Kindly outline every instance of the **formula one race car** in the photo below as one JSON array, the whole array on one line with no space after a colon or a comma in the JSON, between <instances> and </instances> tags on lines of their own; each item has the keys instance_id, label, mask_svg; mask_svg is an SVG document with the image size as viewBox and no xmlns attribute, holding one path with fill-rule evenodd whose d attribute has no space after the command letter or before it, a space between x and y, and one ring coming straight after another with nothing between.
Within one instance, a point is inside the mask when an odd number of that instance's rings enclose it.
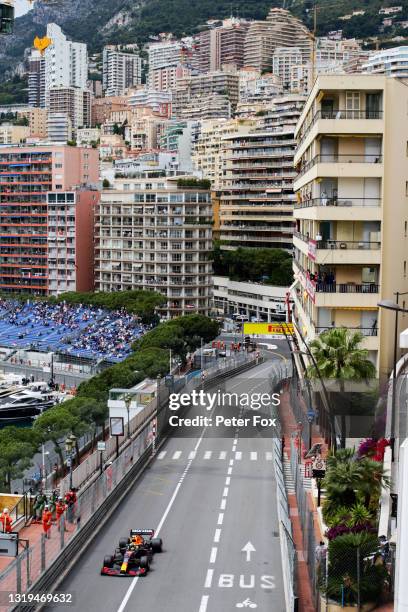
<instances>
[{"instance_id":1,"label":"formula one race car","mask_svg":"<svg viewBox=\"0 0 408 612\"><path fill-rule=\"evenodd\" d=\"M118 548L115 551L114 555L105 556L101 573L103 575L125 577L145 576L149 570L153 555L158 552L162 552L162 542L161 538L154 538L154 529L135 529L130 531L130 537L120 539Z\"/></svg>"}]
</instances>

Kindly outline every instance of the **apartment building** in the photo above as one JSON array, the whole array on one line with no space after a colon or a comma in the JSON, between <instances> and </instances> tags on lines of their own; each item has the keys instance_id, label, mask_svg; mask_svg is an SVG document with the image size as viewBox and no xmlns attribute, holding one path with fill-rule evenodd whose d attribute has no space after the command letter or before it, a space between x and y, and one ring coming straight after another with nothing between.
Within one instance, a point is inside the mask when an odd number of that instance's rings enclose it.
<instances>
[{"instance_id":1,"label":"apartment building","mask_svg":"<svg viewBox=\"0 0 408 612\"><path fill-rule=\"evenodd\" d=\"M70 118L72 129L76 130L80 127L89 127L91 123L91 92L79 88L69 87L56 87L49 90L48 95L48 110L50 114L61 113L65 114Z\"/></svg>"},{"instance_id":2,"label":"apartment building","mask_svg":"<svg viewBox=\"0 0 408 612\"><path fill-rule=\"evenodd\" d=\"M362 68L364 72L371 74L379 74L401 78L408 78L408 46L401 46L393 48L386 49L373 53Z\"/></svg>"},{"instance_id":3,"label":"apartment building","mask_svg":"<svg viewBox=\"0 0 408 612\"><path fill-rule=\"evenodd\" d=\"M4 292L49 295L63 291L67 288L84 291L92 290L93 286L89 272L93 268L92 249L88 248L93 241L93 209L99 194L90 187L98 182L98 154L97 150L63 146L31 146L5 147L0 150L0 199L1 203L0 226L0 290ZM59 214L59 206L64 207L64 214ZM56 210L50 208L51 204L56 206Z\"/></svg>"},{"instance_id":4,"label":"apartment building","mask_svg":"<svg viewBox=\"0 0 408 612\"><path fill-rule=\"evenodd\" d=\"M20 126L7 123L2 123L4 124L0 124L0 145L5 145L24 143L30 134L30 130L28 126Z\"/></svg>"},{"instance_id":5,"label":"apartment building","mask_svg":"<svg viewBox=\"0 0 408 612\"><path fill-rule=\"evenodd\" d=\"M278 76L285 91L291 90L292 80L292 67L297 66L302 64L302 53L300 47L277 47L274 52L272 60L272 68L274 75Z\"/></svg>"},{"instance_id":6,"label":"apartment building","mask_svg":"<svg viewBox=\"0 0 408 612\"><path fill-rule=\"evenodd\" d=\"M103 72L102 88L106 96L122 96L127 89L140 85L142 80L142 61L140 56L134 53L129 53L120 51L114 46L110 45L104 47L102 56Z\"/></svg>"},{"instance_id":7,"label":"apartment building","mask_svg":"<svg viewBox=\"0 0 408 612\"><path fill-rule=\"evenodd\" d=\"M17 112L19 118L26 117L28 121L29 125L29 138L40 138L42 139L47 137L47 119L48 113L47 109L36 107L34 107L27 110Z\"/></svg>"},{"instance_id":8,"label":"apartment building","mask_svg":"<svg viewBox=\"0 0 408 612\"><path fill-rule=\"evenodd\" d=\"M217 94L225 99L230 103L233 112L236 108L239 98L239 74L235 71L216 71L205 74L195 75L178 80L176 89L173 92L173 112L175 117L181 117L185 108L192 102L194 107L198 104L210 104L212 98Z\"/></svg>"},{"instance_id":9,"label":"apartment building","mask_svg":"<svg viewBox=\"0 0 408 612\"><path fill-rule=\"evenodd\" d=\"M169 91L175 84L175 80L181 76L185 76L190 73L193 66L192 58L193 54L193 38L185 38L180 40L163 40L159 42L150 43L148 47L148 62L149 68L147 81L149 89L160 91Z\"/></svg>"},{"instance_id":10,"label":"apartment building","mask_svg":"<svg viewBox=\"0 0 408 612\"><path fill-rule=\"evenodd\" d=\"M48 113L47 120L47 140L53 143L65 144L73 140L73 135L72 122L69 115L64 112Z\"/></svg>"},{"instance_id":11,"label":"apartment building","mask_svg":"<svg viewBox=\"0 0 408 612\"><path fill-rule=\"evenodd\" d=\"M191 69L182 64L179 64L175 66L169 66L152 70L149 72L149 85L153 90L160 91L171 91L176 87L178 78L179 79L187 77L191 75Z\"/></svg>"},{"instance_id":12,"label":"apartment building","mask_svg":"<svg viewBox=\"0 0 408 612\"><path fill-rule=\"evenodd\" d=\"M41 56L35 49L31 54L29 61L29 73L28 77L29 89L29 106L47 107L49 90L56 87L75 87L83 90L87 90L88 64L87 46L83 43L78 43L68 40L58 25L51 23L47 25L47 37L51 39L52 43Z\"/></svg>"},{"instance_id":13,"label":"apartment building","mask_svg":"<svg viewBox=\"0 0 408 612\"><path fill-rule=\"evenodd\" d=\"M220 70L225 65L235 66L237 68L242 68L244 64L244 44L247 31L250 24L248 21L235 18L231 18L218 23L211 28L203 31L197 34L194 47L194 53L198 70L203 73Z\"/></svg>"},{"instance_id":14,"label":"apartment building","mask_svg":"<svg viewBox=\"0 0 408 612\"><path fill-rule=\"evenodd\" d=\"M229 317L233 317L237 315L250 321L255 319L260 322L262 321L267 322L279 320L285 320L287 308L287 298L288 288L265 285L260 283L250 282L240 282L231 280L227 277L218 276L214 276L213 298L214 306L218 314Z\"/></svg>"},{"instance_id":15,"label":"apartment building","mask_svg":"<svg viewBox=\"0 0 408 612\"><path fill-rule=\"evenodd\" d=\"M223 155L223 175L220 192L220 238L222 242L222 248L231 249L241 246L262 248L267 247L292 249L294 192L293 187L294 173L293 164L295 145L294 130L305 101L305 97L289 94L272 100L269 110L264 110L258 127L225 138L225 147Z\"/></svg>"},{"instance_id":16,"label":"apartment building","mask_svg":"<svg viewBox=\"0 0 408 612\"><path fill-rule=\"evenodd\" d=\"M183 187L178 186L179 176L166 176L166 172L161 170L151 170L122 177L116 176L112 189L103 191L96 218L96 257L95 273L97 291L123 291L137 288L158 291L167 297L167 302L160 314L164 317L169 318L194 312L208 314L210 310L212 275L211 251L212 247L212 218L210 193L199 186Z\"/></svg>"},{"instance_id":17,"label":"apartment building","mask_svg":"<svg viewBox=\"0 0 408 612\"><path fill-rule=\"evenodd\" d=\"M252 67L261 71L272 70L273 56L275 49L282 47L299 47L302 58L302 63L310 61L312 52L312 35L302 21L292 15L289 11L279 8L272 8L269 13L265 21L258 21L252 22L247 32L244 48L244 66Z\"/></svg>"},{"instance_id":18,"label":"apartment building","mask_svg":"<svg viewBox=\"0 0 408 612\"><path fill-rule=\"evenodd\" d=\"M224 119L219 119L215 120L202 121L200 134L194 147L193 156L193 163L196 170L200 173L203 178L211 180L213 190L216 191L220 190L224 173L223 162L223 153L225 146L225 139L233 135L240 133L246 133L250 127L255 126L255 120L248 120L244 121L235 119L230 120Z\"/></svg>"},{"instance_id":19,"label":"apartment building","mask_svg":"<svg viewBox=\"0 0 408 612\"><path fill-rule=\"evenodd\" d=\"M96 99L92 99L91 104L91 121L92 127L99 126L109 120L113 112L130 110L127 97L123 96L112 96Z\"/></svg>"},{"instance_id":20,"label":"apartment building","mask_svg":"<svg viewBox=\"0 0 408 612\"><path fill-rule=\"evenodd\" d=\"M150 108L155 113L159 114L164 117L170 117L172 112L172 92L168 91L157 91L147 88L142 88L136 90L129 95L128 102L130 107L137 107Z\"/></svg>"},{"instance_id":21,"label":"apartment building","mask_svg":"<svg viewBox=\"0 0 408 612\"><path fill-rule=\"evenodd\" d=\"M344 326L362 332L364 344L381 377L388 375L392 365L392 338L395 319L393 314L379 309L377 305L381 299L392 299L395 291L408 292L407 264L408 244L408 217L407 208L408 186L408 163L407 159L408 125L407 121L408 91L405 85L397 79L362 74L356 75L330 75L318 77L296 128L297 146L295 162L298 173L295 182L297 198L294 214L297 226L294 238L294 274L296 279L292 292L295 303L294 316L308 342L325 329ZM402 326L407 327L404 317L400 317Z\"/></svg>"}]
</instances>

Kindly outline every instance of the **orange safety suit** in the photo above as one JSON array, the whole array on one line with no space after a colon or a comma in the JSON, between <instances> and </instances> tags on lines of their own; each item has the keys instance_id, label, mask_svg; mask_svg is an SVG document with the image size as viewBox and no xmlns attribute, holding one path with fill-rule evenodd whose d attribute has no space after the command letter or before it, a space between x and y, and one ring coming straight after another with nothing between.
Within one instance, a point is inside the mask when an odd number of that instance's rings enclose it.
<instances>
[{"instance_id":1,"label":"orange safety suit","mask_svg":"<svg viewBox=\"0 0 408 612\"><path fill-rule=\"evenodd\" d=\"M45 537L50 537L49 531L50 531L52 523L52 512L48 510L44 510L42 515L42 519L43 531L45 533Z\"/></svg>"},{"instance_id":2,"label":"orange safety suit","mask_svg":"<svg viewBox=\"0 0 408 612\"><path fill-rule=\"evenodd\" d=\"M0 521L2 525L1 529L3 533L11 533L12 529L11 527L12 525L12 520L9 514L3 512L0 516Z\"/></svg>"}]
</instances>

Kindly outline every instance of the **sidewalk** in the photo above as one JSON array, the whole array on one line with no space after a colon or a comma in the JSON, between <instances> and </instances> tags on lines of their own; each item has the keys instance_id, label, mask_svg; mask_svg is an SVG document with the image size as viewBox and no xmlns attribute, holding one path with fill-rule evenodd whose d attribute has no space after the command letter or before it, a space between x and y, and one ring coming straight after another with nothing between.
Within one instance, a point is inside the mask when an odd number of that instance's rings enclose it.
<instances>
[{"instance_id":1,"label":"sidewalk","mask_svg":"<svg viewBox=\"0 0 408 612\"><path fill-rule=\"evenodd\" d=\"M299 603L299 612L315 612L315 607L313 601L313 597L307 564L304 557L303 548L303 532L298 509L296 497L295 493L288 492L288 497L293 533L293 538L295 543L297 555L297 584ZM297 432L297 424L290 405L289 395L286 391L281 397L280 412L280 419L285 441L285 448L284 452L287 458L290 459L290 442L293 434ZM320 443L324 445L324 441L318 434L315 427L313 428L312 443ZM316 512L310 494L308 494L310 512ZM322 534L316 532L316 540L318 541L322 538ZM302 457L305 449L302 446ZM316 519L315 525L319 524Z\"/></svg>"}]
</instances>

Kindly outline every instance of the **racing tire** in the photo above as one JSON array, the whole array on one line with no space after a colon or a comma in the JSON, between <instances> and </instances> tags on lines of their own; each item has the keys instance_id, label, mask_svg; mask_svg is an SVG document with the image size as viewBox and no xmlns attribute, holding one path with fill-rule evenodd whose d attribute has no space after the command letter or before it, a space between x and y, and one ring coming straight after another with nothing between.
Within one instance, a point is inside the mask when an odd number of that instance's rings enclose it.
<instances>
[{"instance_id":1,"label":"racing tire","mask_svg":"<svg viewBox=\"0 0 408 612\"><path fill-rule=\"evenodd\" d=\"M163 546L162 539L160 538L152 538L151 540L151 544L153 552L157 553L162 552L162 544Z\"/></svg>"},{"instance_id":2,"label":"racing tire","mask_svg":"<svg viewBox=\"0 0 408 612\"><path fill-rule=\"evenodd\" d=\"M104 557L103 567L105 567L112 568L114 563L114 559L112 555L109 555Z\"/></svg>"},{"instance_id":3,"label":"racing tire","mask_svg":"<svg viewBox=\"0 0 408 612\"><path fill-rule=\"evenodd\" d=\"M139 567L143 569L147 569L145 570L149 572L150 566L149 558L146 556L142 556L140 559L139 563Z\"/></svg>"},{"instance_id":4,"label":"racing tire","mask_svg":"<svg viewBox=\"0 0 408 612\"><path fill-rule=\"evenodd\" d=\"M129 541L129 538L120 538L119 541L119 549L122 550L126 549L128 545Z\"/></svg>"}]
</instances>

